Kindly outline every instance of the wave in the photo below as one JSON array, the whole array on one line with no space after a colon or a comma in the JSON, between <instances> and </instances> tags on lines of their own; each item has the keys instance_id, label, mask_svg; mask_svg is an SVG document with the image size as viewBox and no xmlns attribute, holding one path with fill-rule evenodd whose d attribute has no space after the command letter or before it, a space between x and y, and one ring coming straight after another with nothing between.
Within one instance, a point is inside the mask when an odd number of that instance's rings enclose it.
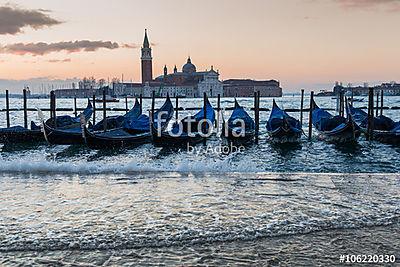
<instances>
[{"instance_id":1,"label":"wave","mask_svg":"<svg viewBox=\"0 0 400 267\"><path fill-rule=\"evenodd\" d=\"M0 252L33 251L79 250L99 250L122 249L133 249L190 245L219 242L248 241L264 238L307 234L321 231L355 229L370 227L386 226L400 223L400 210L396 210L391 214L369 215L353 218L344 217L335 219L318 220L310 218L309 220L295 223L288 220L273 222L257 228L251 225L234 229L219 230L213 229L189 229L172 233L161 233L156 230L147 230L140 234L130 228L108 233L106 231L96 234L89 235L85 232L76 233L76 228L70 235L66 235L64 231L61 237L54 237L32 238L14 237L8 236L0 245Z\"/></svg>"},{"instance_id":2,"label":"wave","mask_svg":"<svg viewBox=\"0 0 400 267\"><path fill-rule=\"evenodd\" d=\"M252 164L247 161L234 162L229 159L206 159L197 161L191 160L181 160L176 163L164 160L149 160L149 162L140 162L133 160L128 160L124 162L85 161L81 160L74 162L70 161L64 162L42 159L37 160L33 159L15 159L11 160L2 160L0 163L0 172L7 173L51 174L126 174L142 172L208 172L212 173L241 172L261 172L265 170Z\"/></svg>"}]
</instances>

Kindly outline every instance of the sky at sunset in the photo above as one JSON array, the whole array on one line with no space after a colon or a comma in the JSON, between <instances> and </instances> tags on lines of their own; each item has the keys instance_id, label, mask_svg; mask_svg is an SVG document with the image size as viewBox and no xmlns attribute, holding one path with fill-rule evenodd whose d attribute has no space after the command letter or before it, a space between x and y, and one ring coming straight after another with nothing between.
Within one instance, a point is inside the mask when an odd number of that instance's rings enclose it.
<instances>
[{"instance_id":1,"label":"sky at sunset","mask_svg":"<svg viewBox=\"0 0 400 267\"><path fill-rule=\"evenodd\" d=\"M140 46L143 41L144 29L147 27L153 50L153 73L160 76L165 63L171 72L175 64L180 69L189 54L198 70L210 69L211 64L221 73L221 79L235 78L278 79L285 91L297 91L301 88L312 89L330 89L336 80L356 84L364 82L375 83L395 81L400 82L400 0L185 0L113 0L79 0L57 1L51 0L19 1L0 1L0 90L19 88L23 83L34 87L49 80L60 83L87 76L105 79L124 76L126 80L140 81Z\"/></svg>"}]
</instances>

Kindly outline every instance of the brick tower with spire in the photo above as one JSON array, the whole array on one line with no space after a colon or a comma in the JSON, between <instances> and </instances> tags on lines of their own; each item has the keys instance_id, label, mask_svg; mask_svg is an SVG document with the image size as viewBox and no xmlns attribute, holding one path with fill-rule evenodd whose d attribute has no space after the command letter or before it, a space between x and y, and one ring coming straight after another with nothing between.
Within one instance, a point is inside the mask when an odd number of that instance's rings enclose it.
<instances>
[{"instance_id":1,"label":"brick tower with spire","mask_svg":"<svg viewBox=\"0 0 400 267\"><path fill-rule=\"evenodd\" d=\"M152 49L151 49L147 34L147 28L145 31L145 35L143 45L141 49L141 63L142 79L142 83L149 82L153 80L152 67Z\"/></svg>"}]
</instances>

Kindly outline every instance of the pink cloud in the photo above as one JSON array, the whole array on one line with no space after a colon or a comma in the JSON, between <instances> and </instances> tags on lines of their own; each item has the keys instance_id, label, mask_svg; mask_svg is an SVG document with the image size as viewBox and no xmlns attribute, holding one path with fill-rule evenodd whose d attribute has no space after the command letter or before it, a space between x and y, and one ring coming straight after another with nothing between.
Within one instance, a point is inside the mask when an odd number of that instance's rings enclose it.
<instances>
[{"instance_id":1,"label":"pink cloud","mask_svg":"<svg viewBox=\"0 0 400 267\"><path fill-rule=\"evenodd\" d=\"M36 30L45 27L49 27L60 24L63 22L50 17L47 13L50 11L41 9L37 10L29 10L11 6L0 6L0 35L7 34L15 35L22 32L24 27L30 27Z\"/></svg>"},{"instance_id":2,"label":"pink cloud","mask_svg":"<svg viewBox=\"0 0 400 267\"><path fill-rule=\"evenodd\" d=\"M371 10L382 9L385 11L395 12L396 11L400 11L400 0L333 0L338 3L343 7L349 9L362 9Z\"/></svg>"}]
</instances>

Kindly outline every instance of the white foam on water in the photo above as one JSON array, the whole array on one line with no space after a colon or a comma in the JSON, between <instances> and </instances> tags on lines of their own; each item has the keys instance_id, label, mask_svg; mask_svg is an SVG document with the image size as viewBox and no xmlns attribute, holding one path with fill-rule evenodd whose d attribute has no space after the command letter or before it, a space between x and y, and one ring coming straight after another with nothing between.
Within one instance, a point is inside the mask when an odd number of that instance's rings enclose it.
<instances>
[{"instance_id":1,"label":"white foam on water","mask_svg":"<svg viewBox=\"0 0 400 267\"><path fill-rule=\"evenodd\" d=\"M23 173L36 174L40 173L65 174L106 174L110 173L121 174L125 174L139 172L214 172L222 173L231 172L259 172L264 171L247 161L232 162L229 158L225 159L213 159L213 158L196 161L185 159L175 163L170 161L156 160L144 162L139 162L131 159L124 162L85 161L66 161L62 162L54 160L42 159L23 159L2 160L0 163L0 172L7 173Z\"/></svg>"}]
</instances>

